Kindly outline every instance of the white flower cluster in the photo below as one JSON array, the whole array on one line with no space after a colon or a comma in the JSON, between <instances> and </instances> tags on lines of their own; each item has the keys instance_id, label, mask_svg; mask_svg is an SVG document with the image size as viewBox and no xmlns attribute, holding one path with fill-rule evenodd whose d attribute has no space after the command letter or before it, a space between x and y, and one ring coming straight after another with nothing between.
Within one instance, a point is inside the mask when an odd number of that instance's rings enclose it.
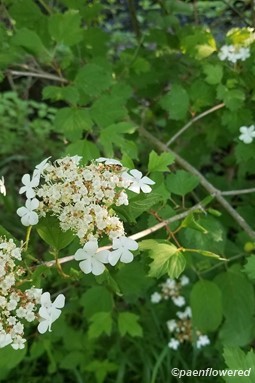
<instances>
[{"instance_id":1,"label":"white flower cluster","mask_svg":"<svg viewBox=\"0 0 255 383\"><path fill-rule=\"evenodd\" d=\"M191 309L188 305L183 312L176 312L178 319L172 319L167 322L167 327L172 336L168 344L168 347L176 351L183 342L188 342L192 343L195 335L195 344L198 349L211 343L207 335L202 334L200 331L196 330L196 331L192 328L192 324L191 317L192 316Z\"/></svg>"},{"instance_id":2,"label":"white flower cluster","mask_svg":"<svg viewBox=\"0 0 255 383\"><path fill-rule=\"evenodd\" d=\"M12 239L7 239L0 237L0 318L0 349L10 344L15 350L24 348L26 340L24 337L24 321L29 322L40 319L40 323L38 327L39 332L45 332L47 329L58 316L54 315L55 311L55 307L47 305L48 314L47 318L43 308L45 305L43 298L46 293L42 294L42 290L34 287L23 291L18 287L22 282L22 277L26 271L17 264L17 261L21 261L21 248L17 247ZM47 323L47 327L44 326L45 331L40 331L45 320ZM38 304L42 306L38 312Z\"/></svg>"},{"instance_id":3,"label":"white flower cluster","mask_svg":"<svg viewBox=\"0 0 255 383\"><path fill-rule=\"evenodd\" d=\"M48 158L35 167L32 177L26 173L21 180L24 185L20 188L20 193L26 193L27 200L24 207L20 207L17 211L23 225L28 226L37 224L40 218L48 213L58 218L60 226L63 231L71 230L79 239L81 244L85 244L83 248L78 250L75 254L75 259L80 261L80 268L86 273L101 274L105 269L104 264L108 263L114 266L119 260L125 263L133 261L133 254L129 251L138 249L138 244L133 240L125 237L125 233L123 223L114 211L113 206L129 205L127 190L137 193L149 193L154 182L139 171L135 169L128 171L115 159L100 158L85 166L78 166L82 157L74 156L57 159L54 163L50 163ZM113 251L104 251L98 252L98 239L106 235L113 243ZM41 177L44 181L40 185Z\"/></svg>"},{"instance_id":4,"label":"white flower cluster","mask_svg":"<svg viewBox=\"0 0 255 383\"><path fill-rule=\"evenodd\" d=\"M173 279L168 278L165 282L160 285L161 289L161 292L156 292L151 295L151 302L154 303L159 303L162 299L166 300L171 299L174 304L179 307L180 307L184 306L186 302L184 297L180 294L182 287L189 284L189 278L184 275L180 277L180 281L177 281Z\"/></svg>"},{"instance_id":5,"label":"white flower cluster","mask_svg":"<svg viewBox=\"0 0 255 383\"><path fill-rule=\"evenodd\" d=\"M191 308L187 305L183 312L179 311L176 314L179 319L172 319L167 321L167 325L168 329L172 336L168 344L170 349L177 350L184 341L188 341L192 343L194 338L194 333L196 337L196 347L200 348L210 343L209 338L198 331L194 331L192 328L191 315ZM171 299L175 306L179 307L183 307L186 303L185 298L181 295L181 291L183 287L188 285L190 281L188 277L184 275L182 275L179 281L169 278L165 282L160 284L161 290L160 292L154 292L151 296L151 303L158 303L163 300L167 300Z\"/></svg>"},{"instance_id":6,"label":"white flower cluster","mask_svg":"<svg viewBox=\"0 0 255 383\"><path fill-rule=\"evenodd\" d=\"M248 58L250 57L250 48L248 47L239 46L231 45L226 45L222 46L218 54L218 56L221 61L225 61L225 60L235 63L239 60L244 61Z\"/></svg>"},{"instance_id":7,"label":"white flower cluster","mask_svg":"<svg viewBox=\"0 0 255 383\"><path fill-rule=\"evenodd\" d=\"M239 139L245 143L245 144L249 144L253 142L253 140L255 137L255 126L253 125L252 125L249 127L244 126L240 127L240 133Z\"/></svg>"}]
</instances>

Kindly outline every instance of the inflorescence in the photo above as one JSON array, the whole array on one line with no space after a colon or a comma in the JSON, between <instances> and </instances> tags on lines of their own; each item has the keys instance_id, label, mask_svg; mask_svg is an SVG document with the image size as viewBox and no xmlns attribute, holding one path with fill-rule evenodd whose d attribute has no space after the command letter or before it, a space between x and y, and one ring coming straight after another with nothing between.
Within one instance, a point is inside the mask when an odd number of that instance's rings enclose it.
<instances>
[{"instance_id":1,"label":"inflorescence","mask_svg":"<svg viewBox=\"0 0 255 383\"><path fill-rule=\"evenodd\" d=\"M41 334L48 330L51 331L51 325L59 316L61 312L59 308L63 308L65 299L62 293L57 297L54 303L52 303L48 292L42 293L42 289L32 287L23 291L20 287L22 285L24 276L26 272L20 265L20 261L22 261L22 247L17 247L13 240L0 237L0 305L1 309L0 314L0 349L10 344L15 350L24 348L26 340L24 337L24 322L30 322L39 321L38 330Z\"/></svg>"},{"instance_id":2,"label":"inflorescence","mask_svg":"<svg viewBox=\"0 0 255 383\"><path fill-rule=\"evenodd\" d=\"M198 349L211 343L207 335L202 334L199 330L194 329L192 325L192 314L191 309L188 305L185 308L186 302L185 298L181 295L181 291L183 287L189 284L189 278L184 275L180 279L180 281L168 278L164 283L160 284L161 290L160 292L154 292L151 296L151 302L156 304L163 300L167 300L171 299L175 306L180 307L185 307L183 311L176 311L176 319L168 320L166 324L169 331L171 335L170 341L168 343L168 347L176 351L183 342L195 343Z\"/></svg>"},{"instance_id":3,"label":"inflorescence","mask_svg":"<svg viewBox=\"0 0 255 383\"><path fill-rule=\"evenodd\" d=\"M80 165L81 157L77 156L70 157L68 156L51 163L48 158L36 166L32 176L25 174L22 179L23 185L20 190L20 194L25 193L27 198L25 205L17 210L17 214L21 217L21 221L24 226L36 225L41 217L45 217L47 214L57 217L60 227L64 231L71 230L78 238L83 247L77 250L74 257L77 261L81 261L79 265L83 272L98 275L104 272L107 263L113 266L119 261L129 264L133 259L132 251L137 250L138 246L137 242L125 236L125 230L122 222L114 210L114 206L129 205L127 190L137 193L149 193L154 182L139 171L135 169L129 171L117 160L105 158L100 158L85 166ZM103 237L108 237L112 242L112 251L106 250L98 251L98 241Z\"/></svg>"}]
</instances>

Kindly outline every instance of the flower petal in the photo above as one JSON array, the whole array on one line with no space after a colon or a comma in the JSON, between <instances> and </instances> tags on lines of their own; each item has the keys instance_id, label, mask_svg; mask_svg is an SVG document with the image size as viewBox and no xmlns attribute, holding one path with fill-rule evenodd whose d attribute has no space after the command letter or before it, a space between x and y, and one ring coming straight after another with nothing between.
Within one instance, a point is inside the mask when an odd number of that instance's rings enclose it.
<instances>
[{"instance_id":1,"label":"flower petal","mask_svg":"<svg viewBox=\"0 0 255 383\"><path fill-rule=\"evenodd\" d=\"M129 263L133 261L134 257L132 253L128 250L127 250L123 251L123 252L120 258L120 261L124 263Z\"/></svg>"},{"instance_id":2,"label":"flower petal","mask_svg":"<svg viewBox=\"0 0 255 383\"><path fill-rule=\"evenodd\" d=\"M29 225L37 225L37 224L39 220L38 214L32 211L32 213L31 211L28 215Z\"/></svg>"},{"instance_id":3,"label":"flower petal","mask_svg":"<svg viewBox=\"0 0 255 383\"><path fill-rule=\"evenodd\" d=\"M91 258L87 259L79 263L79 266L82 271L86 274L88 274L92 272L92 267Z\"/></svg>"},{"instance_id":4,"label":"flower petal","mask_svg":"<svg viewBox=\"0 0 255 383\"><path fill-rule=\"evenodd\" d=\"M154 185L156 183L148 177L146 176L144 176L141 181L146 184L150 185Z\"/></svg>"},{"instance_id":5,"label":"flower petal","mask_svg":"<svg viewBox=\"0 0 255 383\"><path fill-rule=\"evenodd\" d=\"M133 169L128 172L132 175L132 176L138 180L139 180L141 179L143 175L142 176L142 172L140 172L140 171L136 169Z\"/></svg>"},{"instance_id":6,"label":"flower petal","mask_svg":"<svg viewBox=\"0 0 255 383\"><path fill-rule=\"evenodd\" d=\"M145 184L141 184L140 186L142 191L147 194L148 193L150 193L152 189L151 188L151 187Z\"/></svg>"},{"instance_id":7,"label":"flower petal","mask_svg":"<svg viewBox=\"0 0 255 383\"><path fill-rule=\"evenodd\" d=\"M44 320L40 322L37 328L39 333L42 334L43 334L48 330L49 324L47 320Z\"/></svg>"},{"instance_id":8,"label":"flower petal","mask_svg":"<svg viewBox=\"0 0 255 383\"><path fill-rule=\"evenodd\" d=\"M25 174L25 176L24 174L21 180L21 182L25 185L29 185L30 183L30 175L29 174Z\"/></svg>"},{"instance_id":9,"label":"flower petal","mask_svg":"<svg viewBox=\"0 0 255 383\"><path fill-rule=\"evenodd\" d=\"M80 249L82 248L78 249L74 255L74 259L78 261L80 260L84 260L88 258L88 256L86 252L82 249Z\"/></svg>"},{"instance_id":10,"label":"flower petal","mask_svg":"<svg viewBox=\"0 0 255 383\"><path fill-rule=\"evenodd\" d=\"M95 254L94 258L97 260L102 263L108 263L109 256L110 252L109 250L102 250Z\"/></svg>"},{"instance_id":11,"label":"flower petal","mask_svg":"<svg viewBox=\"0 0 255 383\"><path fill-rule=\"evenodd\" d=\"M98 247L98 243L97 240L91 240L89 241L85 244L83 248L88 254L93 255L97 252Z\"/></svg>"},{"instance_id":12,"label":"flower petal","mask_svg":"<svg viewBox=\"0 0 255 383\"><path fill-rule=\"evenodd\" d=\"M95 259L93 259L91 260L92 264L92 273L95 275L99 275L103 273L105 269L105 267L102 263Z\"/></svg>"},{"instance_id":13,"label":"flower petal","mask_svg":"<svg viewBox=\"0 0 255 383\"><path fill-rule=\"evenodd\" d=\"M140 193L140 187L139 183L135 182L133 182L128 188L128 190L132 191L138 194Z\"/></svg>"},{"instance_id":14,"label":"flower petal","mask_svg":"<svg viewBox=\"0 0 255 383\"><path fill-rule=\"evenodd\" d=\"M108 262L113 266L115 266L120 258L120 257L122 253L118 248L117 250L111 251L108 258Z\"/></svg>"},{"instance_id":15,"label":"flower petal","mask_svg":"<svg viewBox=\"0 0 255 383\"><path fill-rule=\"evenodd\" d=\"M52 303L54 307L59 308L63 308L65 304L65 296L63 294L59 294L56 298L54 302Z\"/></svg>"}]
</instances>

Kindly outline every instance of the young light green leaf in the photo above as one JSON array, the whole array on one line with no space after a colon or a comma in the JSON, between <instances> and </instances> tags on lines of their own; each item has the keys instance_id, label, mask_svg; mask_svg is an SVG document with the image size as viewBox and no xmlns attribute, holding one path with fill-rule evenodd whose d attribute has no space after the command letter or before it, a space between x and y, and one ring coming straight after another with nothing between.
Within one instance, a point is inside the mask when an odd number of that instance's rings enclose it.
<instances>
[{"instance_id":1,"label":"young light green leaf","mask_svg":"<svg viewBox=\"0 0 255 383\"><path fill-rule=\"evenodd\" d=\"M202 225L201 226L195 218L195 214L192 212L182 221L181 226L182 227L187 227L201 232L205 234L209 233L208 232L207 228L206 230Z\"/></svg>"},{"instance_id":2,"label":"young light green leaf","mask_svg":"<svg viewBox=\"0 0 255 383\"><path fill-rule=\"evenodd\" d=\"M163 153L159 155L154 151L151 151L150 155L149 156L148 171L151 172L162 172L169 171L169 170L168 166L172 164L174 161L174 156L170 153Z\"/></svg>"},{"instance_id":3,"label":"young light green leaf","mask_svg":"<svg viewBox=\"0 0 255 383\"><path fill-rule=\"evenodd\" d=\"M168 274L172 278L177 278L181 274L184 269L186 265L186 261L181 251L177 247L172 244L160 243L154 240L144 240L139 245L139 250L149 250L149 255L153 260L150 266L149 276L158 278L163 275Z\"/></svg>"},{"instance_id":4,"label":"young light green leaf","mask_svg":"<svg viewBox=\"0 0 255 383\"><path fill-rule=\"evenodd\" d=\"M142 337L143 333L142 327L141 326L138 322L139 318L139 316L129 312L120 312L118 318L118 326L121 336L123 336L127 334L133 337Z\"/></svg>"}]
</instances>

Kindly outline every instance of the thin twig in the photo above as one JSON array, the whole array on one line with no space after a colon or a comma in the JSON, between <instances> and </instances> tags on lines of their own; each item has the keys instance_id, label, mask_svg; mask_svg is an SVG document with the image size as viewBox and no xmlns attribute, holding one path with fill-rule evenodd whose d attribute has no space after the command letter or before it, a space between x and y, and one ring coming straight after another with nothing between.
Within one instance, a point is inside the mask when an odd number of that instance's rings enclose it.
<instances>
[{"instance_id":1,"label":"thin twig","mask_svg":"<svg viewBox=\"0 0 255 383\"><path fill-rule=\"evenodd\" d=\"M247 234L251 239L255 240L255 232L244 219L229 203L221 194L221 192L217 189L195 168L178 154L167 147L167 145L163 143L142 127L141 126L139 130L141 135L147 139L153 146L158 148L161 151L166 152L170 152L175 158L177 164L178 164L192 174L198 177L202 186L213 196L215 196L215 198L229 214Z\"/></svg>"},{"instance_id":2,"label":"thin twig","mask_svg":"<svg viewBox=\"0 0 255 383\"><path fill-rule=\"evenodd\" d=\"M136 7L134 1L135 0L127 0L129 12L130 14L132 26L138 40L140 40L141 34L140 28L136 13Z\"/></svg>"},{"instance_id":3,"label":"thin twig","mask_svg":"<svg viewBox=\"0 0 255 383\"><path fill-rule=\"evenodd\" d=\"M200 202L189 209L181 213L167 219L149 228L132 235L128 237L134 240L137 240L145 237L176 221L178 221L184 218L190 214L191 212L200 210L204 213L204 209L202 203L203 202ZM60 264L68 262L73 260L74 256L73 255L64 257L58 259L58 263ZM43 263L43 265L45 265L49 267L53 266L57 263L54 259L53 261L48 261ZM112 245L109 245L98 248L98 251L111 249Z\"/></svg>"},{"instance_id":4,"label":"thin twig","mask_svg":"<svg viewBox=\"0 0 255 383\"><path fill-rule=\"evenodd\" d=\"M64 78L58 76L43 72L40 73L23 71L9 70L5 72L8 74L12 74L10 75L17 76L30 77L41 78L56 81L64 83L68 83L68 80Z\"/></svg>"},{"instance_id":5,"label":"thin twig","mask_svg":"<svg viewBox=\"0 0 255 383\"><path fill-rule=\"evenodd\" d=\"M236 195L252 193L255 193L255 188L251 188L249 189L242 189L238 190L224 191L221 192L221 195L229 196Z\"/></svg>"},{"instance_id":6,"label":"thin twig","mask_svg":"<svg viewBox=\"0 0 255 383\"><path fill-rule=\"evenodd\" d=\"M169 146L181 135L194 123L200 119L211 113L215 112L215 111L224 107L225 105L226 104L222 103L215 106L200 114L192 119L175 134L166 144L167 148Z\"/></svg>"}]
</instances>

